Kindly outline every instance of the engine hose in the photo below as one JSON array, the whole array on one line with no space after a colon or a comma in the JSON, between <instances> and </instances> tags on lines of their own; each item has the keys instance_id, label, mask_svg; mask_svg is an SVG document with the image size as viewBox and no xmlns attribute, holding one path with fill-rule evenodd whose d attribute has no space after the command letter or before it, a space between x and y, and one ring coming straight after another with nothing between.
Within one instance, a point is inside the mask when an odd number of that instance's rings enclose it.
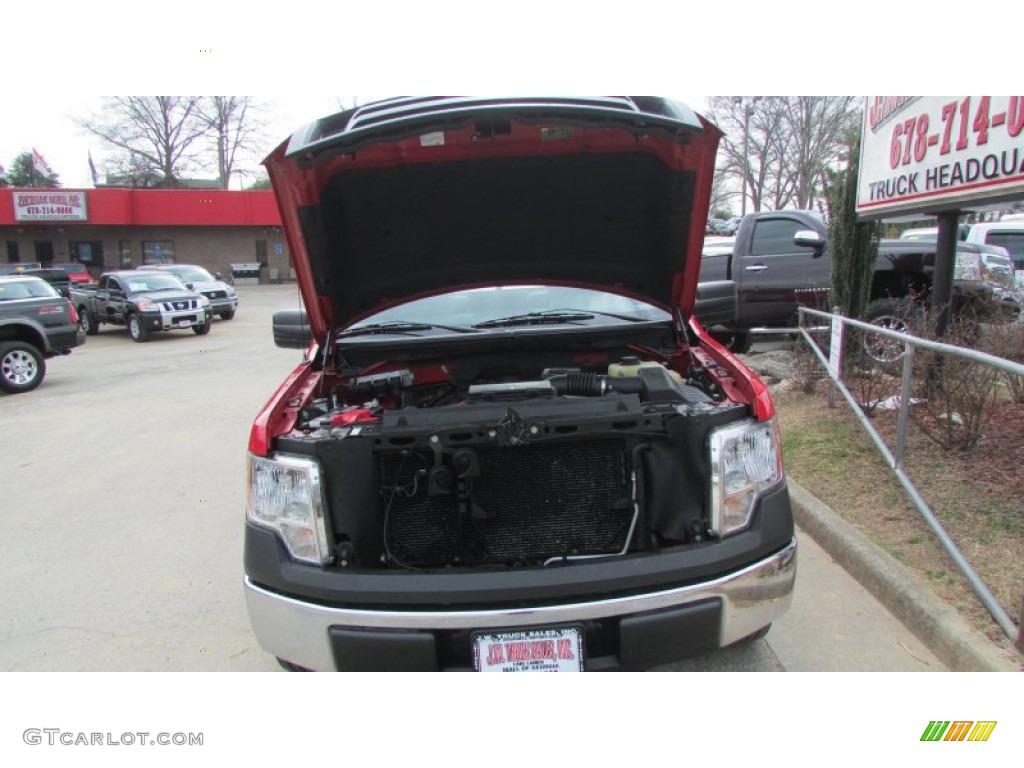
<instances>
[{"instance_id":1,"label":"engine hose","mask_svg":"<svg viewBox=\"0 0 1024 768\"><path fill-rule=\"evenodd\" d=\"M573 371L563 374L559 374L551 377L549 381L557 394L589 397L605 395L607 389L606 377L600 374L577 371Z\"/></svg>"},{"instance_id":2,"label":"engine hose","mask_svg":"<svg viewBox=\"0 0 1024 768\"><path fill-rule=\"evenodd\" d=\"M605 395L612 391L622 394L636 394L641 392L642 384L640 377L609 377L605 375L586 372L575 371L551 376L548 380L555 391L559 395L566 395L588 397L597 397Z\"/></svg>"}]
</instances>

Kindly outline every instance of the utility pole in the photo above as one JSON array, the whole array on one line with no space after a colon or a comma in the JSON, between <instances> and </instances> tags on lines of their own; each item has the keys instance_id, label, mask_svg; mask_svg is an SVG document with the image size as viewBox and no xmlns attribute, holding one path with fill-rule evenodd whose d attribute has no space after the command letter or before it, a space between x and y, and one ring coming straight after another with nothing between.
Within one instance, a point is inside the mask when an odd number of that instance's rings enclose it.
<instances>
[{"instance_id":1,"label":"utility pole","mask_svg":"<svg viewBox=\"0 0 1024 768\"><path fill-rule=\"evenodd\" d=\"M761 96L750 97L750 102L745 102L745 98L741 96L732 97L733 102L743 107L744 127L743 160L743 185L741 199L741 217L745 216L748 187L748 180L750 175L749 154L749 120L755 110L754 104L762 98Z\"/></svg>"}]
</instances>

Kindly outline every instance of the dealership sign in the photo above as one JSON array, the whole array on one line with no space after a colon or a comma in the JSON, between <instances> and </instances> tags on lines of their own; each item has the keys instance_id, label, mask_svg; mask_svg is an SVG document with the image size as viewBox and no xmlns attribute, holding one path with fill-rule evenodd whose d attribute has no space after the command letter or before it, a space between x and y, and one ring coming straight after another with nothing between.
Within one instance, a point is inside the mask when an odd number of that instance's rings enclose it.
<instances>
[{"instance_id":1,"label":"dealership sign","mask_svg":"<svg viewBox=\"0 0 1024 768\"><path fill-rule=\"evenodd\" d=\"M16 221L87 221L86 193L81 191L73 192L69 191L40 189L29 192L13 192L13 199Z\"/></svg>"},{"instance_id":2,"label":"dealership sign","mask_svg":"<svg viewBox=\"0 0 1024 768\"><path fill-rule=\"evenodd\" d=\"M858 186L857 212L861 217L872 218L966 208L1024 196L1024 96L948 96L944 97L881 96L866 98Z\"/></svg>"}]
</instances>

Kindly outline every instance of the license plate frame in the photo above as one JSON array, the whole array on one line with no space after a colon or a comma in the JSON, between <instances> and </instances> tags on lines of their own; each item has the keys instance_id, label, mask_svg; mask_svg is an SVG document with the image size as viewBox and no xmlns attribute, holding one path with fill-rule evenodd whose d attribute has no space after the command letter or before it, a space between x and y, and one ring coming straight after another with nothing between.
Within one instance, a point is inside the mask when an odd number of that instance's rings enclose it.
<instances>
[{"instance_id":1,"label":"license plate frame","mask_svg":"<svg viewBox=\"0 0 1024 768\"><path fill-rule=\"evenodd\" d=\"M472 633L472 642L474 670L480 672L580 672L584 670L584 631L581 625L567 625L565 626L522 629L505 629Z\"/></svg>"}]
</instances>

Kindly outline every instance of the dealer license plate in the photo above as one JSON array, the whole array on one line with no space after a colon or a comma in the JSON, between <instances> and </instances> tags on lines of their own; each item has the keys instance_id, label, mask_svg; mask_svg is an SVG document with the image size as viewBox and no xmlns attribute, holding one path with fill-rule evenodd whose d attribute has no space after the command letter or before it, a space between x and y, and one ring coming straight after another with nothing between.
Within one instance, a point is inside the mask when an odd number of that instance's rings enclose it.
<instances>
[{"instance_id":1,"label":"dealer license plate","mask_svg":"<svg viewBox=\"0 0 1024 768\"><path fill-rule=\"evenodd\" d=\"M178 320L176 324L180 327L188 327L192 325L194 321L189 318Z\"/></svg>"},{"instance_id":2,"label":"dealer license plate","mask_svg":"<svg viewBox=\"0 0 1024 768\"><path fill-rule=\"evenodd\" d=\"M473 636L474 662L477 671L486 672L578 672L583 670L582 630L578 627L569 627L490 633L478 633Z\"/></svg>"}]
</instances>

